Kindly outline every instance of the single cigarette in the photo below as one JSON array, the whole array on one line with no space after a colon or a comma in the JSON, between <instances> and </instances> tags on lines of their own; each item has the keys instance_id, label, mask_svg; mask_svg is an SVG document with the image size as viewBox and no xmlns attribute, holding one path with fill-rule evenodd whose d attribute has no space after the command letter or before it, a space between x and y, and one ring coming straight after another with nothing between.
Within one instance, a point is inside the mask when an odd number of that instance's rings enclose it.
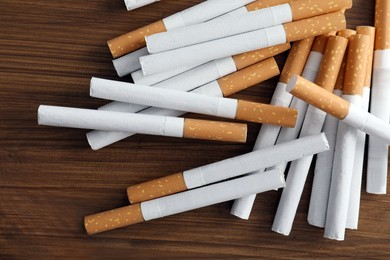
<instances>
[{"instance_id":1,"label":"single cigarette","mask_svg":"<svg viewBox=\"0 0 390 260\"><path fill-rule=\"evenodd\" d=\"M373 75L371 106L371 113L375 116L389 123L390 113L390 90L389 86L390 78L390 0L376 0L376 6L375 23L376 33ZM367 172L367 183L366 192L374 194L387 194L388 159L388 145L378 138L374 137L369 138Z\"/></svg>"},{"instance_id":2,"label":"single cigarette","mask_svg":"<svg viewBox=\"0 0 390 260\"><path fill-rule=\"evenodd\" d=\"M345 16L342 12L336 12L281 25L274 26L237 35L215 40L190 46L177 49L156 54L148 55L140 58L142 69L145 75L164 71L187 65L195 64L233 55L289 42L301 40L305 38L324 34L336 30L344 29L346 25Z\"/></svg>"},{"instance_id":3,"label":"single cigarette","mask_svg":"<svg viewBox=\"0 0 390 260\"><path fill-rule=\"evenodd\" d=\"M333 165L327 212L324 237L337 240L344 240L348 212L353 170L354 165L357 136L358 130L353 127L341 122L338 127L337 138ZM369 40L368 36L358 34L354 35L349 38L349 46L347 60L347 66L343 93L343 98L356 106L361 107L362 95L366 74L366 69Z\"/></svg>"},{"instance_id":4,"label":"single cigarette","mask_svg":"<svg viewBox=\"0 0 390 260\"><path fill-rule=\"evenodd\" d=\"M287 87L287 91L310 104L339 119L339 120L368 134L380 138L383 142L390 143L390 127L388 123L380 119L345 100L323 89L317 85L306 80L299 76L293 76Z\"/></svg>"},{"instance_id":5,"label":"single cigarette","mask_svg":"<svg viewBox=\"0 0 390 260\"><path fill-rule=\"evenodd\" d=\"M84 217L84 225L87 232L90 235L119 228L176 214L232 200L251 193L259 193L272 190L276 190L284 186L284 179L282 173L275 171L248 176L205 187L141 203L88 216Z\"/></svg>"},{"instance_id":6,"label":"single cigarette","mask_svg":"<svg viewBox=\"0 0 390 260\"><path fill-rule=\"evenodd\" d=\"M232 56L236 68L230 69L219 69L220 73L219 72L220 78L229 74L245 68L271 57L275 56L290 49L290 43L283 44L267 48ZM142 70L139 70L131 74L135 84L138 84L151 86L177 75L188 70L186 67L182 67L177 70L154 74L148 75L147 76L143 75ZM215 61L217 65L220 62ZM214 78L211 80L218 79ZM216 66L221 66L220 64ZM205 72L203 75L207 73ZM204 78L204 76L201 77Z\"/></svg>"},{"instance_id":7,"label":"single cigarette","mask_svg":"<svg viewBox=\"0 0 390 260\"><path fill-rule=\"evenodd\" d=\"M142 202L191 189L207 185L242 175L275 165L284 160L289 161L298 159L306 155L319 153L328 150L328 145L325 135L318 134L275 146L252 152L232 158L176 174L129 187L127 190L128 197L131 204Z\"/></svg>"},{"instance_id":8,"label":"single cigarette","mask_svg":"<svg viewBox=\"0 0 390 260\"><path fill-rule=\"evenodd\" d=\"M294 43L284 66L279 82L276 87L271 101L271 105L289 107L292 99L292 95L286 91L287 83L291 76L295 74L301 75L309 55L311 47L315 37L311 37ZM280 131L281 127L269 125L262 125L254 146L254 151L275 145L278 136ZM241 198L234 201L231 211L231 214L243 219L248 220L257 194L252 194L249 196ZM266 169L261 169L253 173L254 174L264 172Z\"/></svg>"},{"instance_id":9,"label":"single cigarette","mask_svg":"<svg viewBox=\"0 0 390 260\"><path fill-rule=\"evenodd\" d=\"M209 121L159 116L135 114L116 112L92 110L50 106L45 106L41 105L38 110L38 121L39 125L43 125L87 129L94 129L106 131L129 132L144 134L206 140L223 141L238 142L242 143L246 141L246 136L247 128L245 124L241 124Z\"/></svg>"},{"instance_id":10,"label":"single cigarette","mask_svg":"<svg viewBox=\"0 0 390 260\"><path fill-rule=\"evenodd\" d=\"M348 210L346 227L350 229L357 229L358 225L360 206L361 189L363 172L363 167L365 151L366 134L358 130L357 139L355 153L355 157L353 169L353 175L351 184L351 188L349 202L349 206ZM364 85L362 99L362 109L365 111L369 111L370 98L371 86L371 81L373 57L375 37L375 28L370 26L360 26L356 28L358 34L365 35L369 37L369 44L367 50L365 82Z\"/></svg>"},{"instance_id":11,"label":"single cigarette","mask_svg":"<svg viewBox=\"0 0 390 260\"><path fill-rule=\"evenodd\" d=\"M293 224L298 206L312 161L314 155L310 155L298 160L292 162L288 174L287 180L288 185L283 191L277 210L275 218L273 223L272 230L285 235L289 235L292 229ZM329 36L316 80L315 81L316 83L321 85L321 89L332 93L348 42L348 40L342 37L334 36ZM306 112L300 131L299 136L303 137L321 132L326 118L326 113L308 105Z\"/></svg>"},{"instance_id":12,"label":"single cigarette","mask_svg":"<svg viewBox=\"0 0 390 260\"><path fill-rule=\"evenodd\" d=\"M220 97L225 97L229 94L233 94L271 78L275 76L279 75L279 70L274 58L270 58L227 76L211 82L201 87L196 89L196 93ZM204 81L210 71L215 71L215 65L213 62L200 68L195 69L192 73L184 73L176 77L161 83L155 86L166 88L173 87L182 87L191 87L190 91L194 85L199 84ZM141 113L171 116L181 116L185 112L154 108L146 109L146 106L138 106L134 104L119 102L112 102L99 109L106 110L134 113L144 109ZM87 138L90 145L94 150L100 149L106 146L119 141L135 134L132 133L96 131L87 133ZM183 89L184 92L189 89ZM112 82L105 81L110 84ZM98 81L103 83L104 81Z\"/></svg>"},{"instance_id":13,"label":"single cigarette","mask_svg":"<svg viewBox=\"0 0 390 260\"><path fill-rule=\"evenodd\" d=\"M148 5L159 1L161 0L124 0L127 10L129 11Z\"/></svg>"},{"instance_id":14,"label":"single cigarette","mask_svg":"<svg viewBox=\"0 0 390 260\"><path fill-rule=\"evenodd\" d=\"M329 37L327 36L317 36L314 42L303 72L302 77L314 83L320 70L321 62L322 62L327 45ZM276 143L282 143L287 142L293 140L297 138L301 130L305 117L308 106L307 103L293 96L290 106L291 109L295 109L298 111L298 115L296 125L294 128L282 128L280 132ZM287 161L275 166L284 173L288 165Z\"/></svg>"},{"instance_id":15,"label":"single cigarette","mask_svg":"<svg viewBox=\"0 0 390 260\"><path fill-rule=\"evenodd\" d=\"M341 10L352 7L352 0L338 0L330 2L319 0L296 0L289 3L269 7L254 11L244 15L229 17L222 19L218 19L205 23L197 24L176 30L154 34L146 38L147 46L150 53L158 53L223 38L265 28L291 22Z\"/></svg>"},{"instance_id":16,"label":"single cigarette","mask_svg":"<svg viewBox=\"0 0 390 260\"><path fill-rule=\"evenodd\" d=\"M228 1L224 0L214 0L210 1L206 1L158 21L110 40L107 43L114 59L146 46L145 37L153 34L191 25L204 22L229 12L250 3L254 2L256 0L232 0Z\"/></svg>"}]
</instances>

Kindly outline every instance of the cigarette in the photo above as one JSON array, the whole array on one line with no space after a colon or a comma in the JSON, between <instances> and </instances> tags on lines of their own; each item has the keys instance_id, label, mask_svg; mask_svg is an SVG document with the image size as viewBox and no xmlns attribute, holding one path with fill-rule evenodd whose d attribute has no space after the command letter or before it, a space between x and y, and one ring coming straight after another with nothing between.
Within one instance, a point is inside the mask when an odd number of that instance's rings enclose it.
<instances>
[{"instance_id":1,"label":"cigarette","mask_svg":"<svg viewBox=\"0 0 390 260\"><path fill-rule=\"evenodd\" d=\"M152 135L207 140L219 141L236 142L242 143L246 142L247 126L244 124L188 119L160 116L136 114L106 111L49 106L41 105L38 110L38 121L39 125L76 128L85 129L94 129L106 131L127 132Z\"/></svg>"},{"instance_id":2,"label":"cigarette","mask_svg":"<svg viewBox=\"0 0 390 260\"><path fill-rule=\"evenodd\" d=\"M275 76L279 75L279 69L274 58L273 57L236 72L217 80L212 81L205 85L196 89L196 92L206 95L210 95L220 97L225 97L262 82ZM184 73L176 77L155 85L157 87L167 88L172 87L179 89L179 87L187 87L183 91L194 89L197 84L203 83L211 71L215 71L215 66L212 61L211 63L196 69L190 73ZM134 113L143 110L142 113L170 116L179 116L185 113L181 111L153 108L146 110L147 106L142 106L120 102L112 102L107 105L98 109L104 110ZM133 133L111 132L99 131L95 130L87 134L88 141L93 150L97 150L133 135ZM101 83L105 82L111 84L111 81L98 81ZM218 78L218 74L214 77Z\"/></svg>"},{"instance_id":3,"label":"cigarette","mask_svg":"<svg viewBox=\"0 0 390 260\"><path fill-rule=\"evenodd\" d=\"M205 23L197 24L173 31L159 33L146 37L147 47L150 53L158 53L219 39L256 30L291 22L341 10L351 8L352 6L352 0L338 0L330 2L319 0L296 0L289 3L273 6L250 12L248 14L218 19Z\"/></svg>"},{"instance_id":4,"label":"cigarette","mask_svg":"<svg viewBox=\"0 0 390 260\"><path fill-rule=\"evenodd\" d=\"M245 33L224 38L181 48L156 54L148 55L140 58L141 66L145 75L164 71L187 65L195 64L233 55L289 42L301 40L305 38L325 34L337 30L344 29L346 25L345 16L342 12L336 12L307 19L266 28Z\"/></svg>"},{"instance_id":5,"label":"cigarette","mask_svg":"<svg viewBox=\"0 0 390 260\"><path fill-rule=\"evenodd\" d=\"M382 120L370 113L369 113L345 100L323 89L317 85L306 80L299 76L293 76L286 89L293 95L305 101L311 105L318 108L331 115L343 122L364 132L369 135L374 136L389 144L390 142L390 126L387 122Z\"/></svg>"},{"instance_id":6,"label":"cigarette","mask_svg":"<svg viewBox=\"0 0 390 260\"><path fill-rule=\"evenodd\" d=\"M350 196L349 200L346 227L350 229L358 229L358 224L360 207L361 187L362 184L363 166L365 152L366 134L360 131L358 131L356 144L354 165L351 186ZM367 50L367 60L366 68L365 81L362 94L362 109L365 111L369 111L370 97L370 93L373 57L375 37L375 28L368 26L360 26L356 28L358 34L365 35L369 37L369 44Z\"/></svg>"},{"instance_id":7,"label":"cigarette","mask_svg":"<svg viewBox=\"0 0 390 260\"><path fill-rule=\"evenodd\" d=\"M295 160L307 155L319 153L328 150L328 145L325 135L321 134L317 134L283 144L278 145L249 153L193 169L165 177L129 187L127 190L128 197L131 204L142 202L172 194L200 187L242 175L272 166L284 160L289 161Z\"/></svg>"},{"instance_id":8,"label":"cigarette","mask_svg":"<svg viewBox=\"0 0 390 260\"><path fill-rule=\"evenodd\" d=\"M371 106L371 113L375 116L389 123L390 113L390 90L389 86L390 78L389 79L390 71L390 0L376 0L376 6L375 23L376 33L373 75ZM388 157L388 145L381 140L375 137L369 137L367 172L367 183L366 192L374 194L387 194Z\"/></svg>"},{"instance_id":9,"label":"cigarette","mask_svg":"<svg viewBox=\"0 0 390 260\"><path fill-rule=\"evenodd\" d=\"M139 60L142 56L148 55L149 53L146 47L145 47L130 53L126 55L119 58L113 60L112 62L117 73L118 77L123 77L131 73L140 69L141 67Z\"/></svg>"},{"instance_id":10,"label":"cigarette","mask_svg":"<svg viewBox=\"0 0 390 260\"><path fill-rule=\"evenodd\" d=\"M312 82L316 80L323 58L328 41L328 36L320 36L316 37L302 74L302 77ZM297 98L293 97L290 106L291 109L296 109L298 112L297 122L295 128L283 128L281 129L276 143L282 143L290 141L298 138L306 113L308 105L307 103ZM278 168L284 173L286 169L289 162L284 162L276 166Z\"/></svg>"},{"instance_id":11,"label":"cigarette","mask_svg":"<svg viewBox=\"0 0 390 260\"><path fill-rule=\"evenodd\" d=\"M352 179L358 130L353 127L341 122L338 127L336 145L332 173L327 212L324 237L337 240L344 240L347 220ZM362 100L363 88L365 83L368 51L369 43L369 37L364 35L359 34L349 37L349 44L347 60L347 66L345 78L343 99L358 107L362 107Z\"/></svg>"},{"instance_id":12,"label":"cigarette","mask_svg":"<svg viewBox=\"0 0 390 260\"><path fill-rule=\"evenodd\" d=\"M234 62L235 67L231 69L220 69L219 77L222 77L252 65L266 59L277 55L290 49L290 44L288 43L267 48L245 53L233 56L232 58ZM146 85L151 86L184 72L189 69L185 67L178 68L180 69L155 74L147 75L148 76L143 75L142 70L139 70L133 73L132 72L132 76L134 83L142 85ZM222 67L222 63L215 60L217 67ZM223 61L223 59L220 60Z\"/></svg>"},{"instance_id":13,"label":"cigarette","mask_svg":"<svg viewBox=\"0 0 390 260\"><path fill-rule=\"evenodd\" d=\"M228 1L224 0L215 0L211 1L206 1L158 21L110 40L107 43L113 58L117 58L141 48L146 46L145 37L156 33L163 32L207 21L222 15L245 5L253 2L256 0L232 0Z\"/></svg>"},{"instance_id":14,"label":"cigarette","mask_svg":"<svg viewBox=\"0 0 390 260\"><path fill-rule=\"evenodd\" d=\"M127 10L129 11L148 5L159 1L161 0L124 0Z\"/></svg>"},{"instance_id":15,"label":"cigarette","mask_svg":"<svg viewBox=\"0 0 390 260\"><path fill-rule=\"evenodd\" d=\"M275 218L273 223L272 230L284 235L289 235L291 231L299 203L307 177L313 157L314 156L310 155L298 160L292 162L288 174L287 181L288 185L283 191L277 210ZM322 90L328 92L332 92L338 75L347 46L348 40L342 37L334 36L329 36L327 42L326 46L317 77L314 81L320 85ZM303 137L321 132L327 114L311 106L308 106L306 112L300 131L299 136ZM295 75L291 78L294 79Z\"/></svg>"},{"instance_id":16,"label":"cigarette","mask_svg":"<svg viewBox=\"0 0 390 260\"><path fill-rule=\"evenodd\" d=\"M292 75L296 74L300 75L303 70L310 52L311 47L315 37L311 37L294 43L285 64L271 101L271 105L286 107L289 107L293 96L286 91L286 87L289 80ZM254 151L273 146L275 144L281 128L282 127L269 125L262 125L254 146ZM231 211L231 214L243 219L248 220L257 194L252 194L249 196L241 198L234 201ZM266 169L261 169L253 174L264 172Z\"/></svg>"},{"instance_id":17,"label":"cigarette","mask_svg":"<svg viewBox=\"0 0 390 260\"><path fill-rule=\"evenodd\" d=\"M249 122L270 124L290 127L294 127L298 111L287 108L269 105L228 98L214 97L208 96L201 94L157 88L152 88L140 85L130 84L108 84L104 82L100 85L99 81L106 81L102 79L94 78L91 81L90 96L92 97L129 103L169 109L195 113L225 118L241 120Z\"/></svg>"},{"instance_id":18,"label":"cigarette","mask_svg":"<svg viewBox=\"0 0 390 260\"><path fill-rule=\"evenodd\" d=\"M84 217L84 225L87 232L90 235L123 227L184 212L232 200L251 193L259 193L278 189L284 186L284 176L279 172L273 171L260 174L248 176L201 188L141 203L88 216Z\"/></svg>"}]
</instances>

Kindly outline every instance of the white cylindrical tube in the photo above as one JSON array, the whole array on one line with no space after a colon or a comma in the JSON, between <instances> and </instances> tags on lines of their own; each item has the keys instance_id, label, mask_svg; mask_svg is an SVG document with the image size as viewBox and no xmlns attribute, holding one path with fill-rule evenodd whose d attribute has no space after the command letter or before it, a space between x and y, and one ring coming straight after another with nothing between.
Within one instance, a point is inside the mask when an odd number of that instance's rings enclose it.
<instances>
[{"instance_id":1,"label":"white cylindrical tube","mask_svg":"<svg viewBox=\"0 0 390 260\"><path fill-rule=\"evenodd\" d=\"M372 84L371 113L377 117L389 123L390 113L390 89L389 85L390 79L390 49L386 49L384 50L376 50L374 56L373 82ZM387 194L388 155L388 144L383 142L380 138L370 136L369 139L368 160L367 169L367 183L366 192L374 194Z\"/></svg>"},{"instance_id":2,"label":"white cylindrical tube","mask_svg":"<svg viewBox=\"0 0 390 260\"><path fill-rule=\"evenodd\" d=\"M342 122L339 125L338 129L335 153L333 165L327 212L324 237L337 240L344 240L346 224L348 212L352 178L354 164L357 135L358 130ZM343 95L343 98L356 105L357 106L361 106L361 96L357 95Z\"/></svg>"},{"instance_id":3,"label":"white cylindrical tube","mask_svg":"<svg viewBox=\"0 0 390 260\"><path fill-rule=\"evenodd\" d=\"M329 193L332 173L333 163L337 134L338 124L339 120L331 115L327 115L324 125L323 130L329 140L330 150L326 152L317 155L316 163L314 172L314 176L308 214L308 220L309 224L319 227L325 227L326 215L328 204ZM335 90L334 94L341 97L342 95L342 90Z\"/></svg>"},{"instance_id":4,"label":"white cylindrical tube","mask_svg":"<svg viewBox=\"0 0 390 260\"><path fill-rule=\"evenodd\" d=\"M101 85L98 81L107 81L102 79L94 78L91 81L90 95L93 97L130 103L176 110L196 113L234 119L236 116L238 105L238 101L235 99L212 97L195 93L174 91L166 89L156 88L152 88L145 86L130 84L119 86L103 82Z\"/></svg>"},{"instance_id":5,"label":"white cylindrical tube","mask_svg":"<svg viewBox=\"0 0 390 260\"><path fill-rule=\"evenodd\" d=\"M217 59L268 47L280 44L286 43L286 34L283 25L276 26L221 39L216 40L165 52L146 56L140 58L141 65L144 75L162 72L184 66L190 66L196 64L202 64Z\"/></svg>"},{"instance_id":6,"label":"white cylindrical tube","mask_svg":"<svg viewBox=\"0 0 390 260\"><path fill-rule=\"evenodd\" d=\"M364 132L358 131L357 136L355 157L354 162L353 173L348 209L346 228L353 229L358 229L358 224L360 207L361 189L363 170L364 159L365 149L366 135ZM364 87L363 91L362 100L362 109L366 111L370 110L369 109L371 87Z\"/></svg>"},{"instance_id":7,"label":"white cylindrical tube","mask_svg":"<svg viewBox=\"0 0 390 260\"><path fill-rule=\"evenodd\" d=\"M40 125L45 125L63 127L68 127L86 129L94 129L106 131L129 132L164 136L179 137L183 137L184 122L183 118L164 117L160 116L146 115L106 111L102 111L86 109L82 109L62 107L48 106L41 105L38 110L38 121Z\"/></svg>"},{"instance_id":8,"label":"white cylindrical tube","mask_svg":"<svg viewBox=\"0 0 390 260\"><path fill-rule=\"evenodd\" d=\"M314 156L308 156L292 162L290 168L286 182L286 187L283 191L278 207L272 228L273 231L286 235L290 234L298 206L307 176L313 157ZM309 105L300 135L302 137L314 134L321 132L325 119L326 113Z\"/></svg>"},{"instance_id":9,"label":"white cylindrical tube","mask_svg":"<svg viewBox=\"0 0 390 260\"><path fill-rule=\"evenodd\" d=\"M184 192L161 198L141 203L141 210L145 221L147 221L196 209L207 206L231 200L254 193L259 193L272 190L276 190L284 186L284 177L279 171L271 171L263 173L248 176L193 190Z\"/></svg>"},{"instance_id":10,"label":"white cylindrical tube","mask_svg":"<svg viewBox=\"0 0 390 260\"><path fill-rule=\"evenodd\" d=\"M150 53L157 53L175 49L201 43L223 38L234 35L256 30L281 24L292 21L292 16L291 9L289 4L284 4L250 12L244 15L236 16L230 16L212 20L208 22L186 27L171 31L156 34L146 37L147 47Z\"/></svg>"},{"instance_id":11,"label":"white cylindrical tube","mask_svg":"<svg viewBox=\"0 0 390 260\"><path fill-rule=\"evenodd\" d=\"M151 4L155 2L159 1L161 0L124 0L127 10L130 11L147 5Z\"/></svg>"},{"instance_id":12,"label":"white cylindrical tube","mask_svg":"<svg viewBox=\"0 0 390 260\"><path fill-rule=\"evenodd\" d=\"M119 58L115 59L112 61L115 69L119 77L123 77L131 73L140 69L141 69L141 65L139 59L143 56L148 55L149 53L146 47L145 47L130 53L126 55Z\"/></svg>"}]
</instances>

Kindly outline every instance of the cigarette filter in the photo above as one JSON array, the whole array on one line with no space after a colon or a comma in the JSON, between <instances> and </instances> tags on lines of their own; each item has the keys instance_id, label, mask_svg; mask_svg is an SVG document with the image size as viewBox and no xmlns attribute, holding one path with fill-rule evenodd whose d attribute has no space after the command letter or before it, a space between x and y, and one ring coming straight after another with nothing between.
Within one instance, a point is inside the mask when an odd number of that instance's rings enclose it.
<instances>
[{"instance_id":1,"label":"cigarette filter","mask_svg":"<svg viewBox=\"0 0 390 260\"><path fill-rule=\"evenodd\" d=\"M314 154L328 150L328 145L325 135L321 134L311 136L286 143L256 151L218 162L186 171L182 173L176 174L129 187L127 190L129 201L133 204L164 196L207 185L242 175L275 165L284 160L290 161L295 160L309 154Z\"/></svg>"},{"instance_id":2,"label":"cigarette filter","mask_svg":"<svg viewBox=\"0 0 390 260\"><path fill-rule=\"evenodd\" d=\"M301 40L305 38L325 34L332 31L343 29L346 27L345 16L342 12L336 12L330 14L318 16L311 18L266 28L211 41L151 55L148 55L140 58L142 69L145 75L164 71L187 65L195 64L250 51L289 42Z\"/></svg>"},{"instance_id":3,"label":"cigarette filter","mask_svg":"<svg viewBox=\"0 0 390 260\"><path fill-rule=\"evenodd\" d=\"M274 171L248 176L205 187L153 200L100 213L84 217L84 225L87 232L90 235L138 223L168 216L196 209L231 200L252 193L258 193L278 189L284 186L284 179L280 172Z\"/></svg>"},{"instance_id":4,"label":"cigarette filter","mask_svg":"<svg viewBox=\"0 0 390 260\"><path fill-rule=\"evenodd\" d=\"M236 71L224 70L219 70L225 72L220 74L221 77L234 72L250 66L261 61L266 59L277 55L290 49L290 43L285 43L287 44L283 44L267 48L241 54L232 57L235 65ZM153 74L147 76L143 75L142 70L139 70L131 74L135 84L138 84L151 86L177 75L188 70L185 66L176 70ZM220 62L214 61L218 64ZM222 64L218 66L222 66Z\"/></svg>"},{"instance_id":5,"label":"cigarette filter","mask_svg":"<svg viewBox=\"0 0 390 260\"><path fill-rule=\"evenodd\" d=\"M363 170L363 166L365 151L366 135L364 132L358 131L357 136L356 147L355 152L355 156L351 186L350 196L348 206L349 206L348 211L347 218L346 227L350 229L357 229L358 225L360 206L361 189ZM367 50L365 81L363 90L362 101L362 109L365 111L369 111L370 97L370 93L373 57L375 37L375 28L368 26L360 26L356 28L358 34L365 35L369 37L369 44Z\"/></svg>"},{"instance_id":6,"label":"cigarette filter","mask_svg":"<svg viewBox=\"0 0 390 260\"><path fill-rule=\"evenodd\" d=\"M286 86L289 79L292 75L296 74L300 75L303 70L311 49L315 37L311 37L294 43L292 48L289 54L283 69L279 82L276 87L274 94L271 101L271 105L289 107L292 97L293 96L286 91ZM257 150L270 147L275 144L281 128L277 126L267 125L262 125L253 150ZM242 219L249 219L250 214L257 194L252 194L252 195L235 200L230 213ZM266 170L262 169L254 173L259 173Z\"/></svg>"},{"instance_id":7,"label":"cigarette filter","mask_svg":"<svg viewBox=\"0 0 390 260\"><path fill-rule=\"evenodd\" d=\"M176 110L233 119L241 120L258 123L262 123L294 127L298 111L287 108L227 98L213 97L195 93L175 91L171 90L156 88L152 88L145 86L128 83L122 84L115 84L105 83L99 84L98 81L107 81L102 79L94 78L91 81L90 95L93 97L130 103Z\"/></svg>"},{"instance_id":8,"label":"cigarette filter","mask_svg":"<svg viewBox=\"0 0 390 260\"><path fill-rule=\"evenodd\" d=\"M389 123L390 113L390 90L389 86L390 78L390 0L377 0L376 3L375 26L377 31L376 34L374 60L373 79L371 105L371 113L377 117ZM378 138L370 137L369 142L367 172L367 183L366 192L374 194L386 194L387 190L388 158L388 145Z\"/></svg>"},{"instance_id":9,"label":"cigarette filter","mask_svg":"<svg viewBox=\"0 0 390 260\"><path fill-rule=\"evenodd\" d=\"M159 1L161 0L124 0L127 10L130 11L147 5L151 4L155 2Z\"/></svg>"},{"instance_id":10,"label":"cigarette filter","mask_svg":"<svg viewBox=\"0 0 390 260\"><path fill-rule=\"evenodd\" d=\"M222 78L217 81L213 81L195 90L198 93L220 97L227 96L242 90L278 75L279 71L278 67L274 58L271 58L258 63L232 74ZM193 71L193 73L184 73L172 79L162 82L155 86L167 87L165 88L177 86L189 87L203 81L206 76L211 70L215 70L215 65L211 64L202 68L198 68ZM87 134L87 138L90 145L94 151L133 135L132 133L99 131L95 130ZM99 109L114 111L117 109L122 112L134 113L146 108L146 106L139 106L132 104L120 102L112 102ZM152 108L141 111L143 113L170 116L179 116L185 113L181 111L165 110L162 109ZM99 81L99 83L107 83L112 84L110 81ZM201 72L205 72L203 76ZM193 76L194 80L190 80Z\"/></svg>"},{"instance_id":11,"label":"cigarette filter","mask_svg":"<svg viewBox=\"0 0 390 260\"><path fill-rule=\"evenodd\" d=\"M163 32L146 37L147 46L150 53L157 53L193 45L247 32L282 24L311 17L333 12L338 11L352 7L352 0L340 0L329 2L319 0L315 1L311 0L296 0L288 3L265 8L242 15L213 20L206 23L197 24L168 32Z\"/></svg>"},{"instance_id":12,"label":"cigarette filter","mask_svg":"<svg viewBox=\"0 0 390 260\"><path fill-rule=\"evenodd\" d=\"M238 142L242 143L246 141L246 136L247 128L245 124L241 124L209 121L159 116L136 114L94 110L70 108L63 107L45 106L41 105L38 110L38 123L41 125L87 129L94 129L106 131L127 132L164 136L209 140Z\"/></svg>"},{"instance_id":13,"label":"cigarette filter","mask_svg":"<svg viewBox=\"0 0 390 260\"><path fill-rule=\"evenodd\" d=\"M333 94L328 92L317 85L306 80L298 76L293 76L286 89L293 95L299 98L333 116L353 127L354 127L370 135L378 137L388 144L390 143L390 125L386 122L380 119L345 100Z\"/></svg>"},{"instance_id":14,"label":"cigarette filter","mask_svg":"<svg viewBox=\"0 0 390 260\"><path fill-rule=\"evenodd\" d=\"M207 21L255 1L256 0L232 0L228 1L224 0L214 0L210 1L205 1L199 4L185 10L153 23L115 38L107 42L113 58L117 58L140 48L145 47L145 37L157 33L182 27Z\"/></svg>"},{"instance_id":15,"label":"cigarette filter","mask_svg":"<svg viewBox=\"0 0 390 260\"><path fill-rule=\"evenodd\" d=\"M272 228L273 231L286 235L290 234L296 213L306 180L313 157L312 155L292 162L288 174L287 181L288 185L283 191L278 207ZM317 84L321 84L322 89L332 93L348 42L348 40L342 37L333 36L329 36L324 54L316 80ZM323 125L325 121L326 113L317 109L317 108L310 106L307 109L300 133L300 137L303 137L321 132Z\"/></svg>"},{"instance_id":16,"label":"cigarette filter","mask_svg":"<svg viewBox=\"0 0 390 260\"><path fill-rule=\"evenodd\" d=\"M342 122L338 126L336 145L332 173L325 229L325 237L332 239L340 240L344 239L348 211L355 155L356 143L358 130ZM343 94L343 98L355 105L361 107L362 96L363 88L365 83L368 51L369 43L369 37L364 35L359 34L349 37L349 46L347 60L347 64Z\"/></svg>"},{"instance_id":17,"label":"cigarette filter","mask_svg":"<svg viewBox=\"0 0 390 260\"><path fill-rule=\"evenodd\" d=\"M316 80L323 58L328 41L328 36L317 36L314 42L308 59L303 72L302 77L312 82ZM301 130L305 117L308 105L307 103L295 97L294 97L290 105L290 108L298 110L298 114L296 126L293 128L282 128L279 135L276 143L282 143L287 142L293 140L297 138ZM289 162L284 162L276 166L278 168L284 173L286 169ZM333 60L337 62L337 59Z\"/></svg>"}]
</instances>

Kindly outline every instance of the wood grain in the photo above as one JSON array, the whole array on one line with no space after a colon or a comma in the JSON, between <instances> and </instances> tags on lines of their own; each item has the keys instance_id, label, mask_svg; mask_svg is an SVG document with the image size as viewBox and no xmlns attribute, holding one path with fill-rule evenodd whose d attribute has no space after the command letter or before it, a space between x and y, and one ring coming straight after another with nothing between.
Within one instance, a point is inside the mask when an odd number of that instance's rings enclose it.
<instances>
[{"instance_id":1,"label":"wood grain","mask_svg":"<svg viewBox=\"0 0 390 260\"><path fill-rule=\"evenodd\" d=\"M92 76L117 79L106 44L107 40L200 2L200 0L167 0L127 13L122 0L59 1L39 0L0 0L0 209L0 259L38 259L71 258L117 259L149 257L235 257L300 258L335 257L388 258L390 254L390 195L374 196L363 193L359 231L347 231L347 239L344 243L322 239L323 231L308 225L306 219L312 178L307 182L291 236L284 237L270 231L280 192L269 192L259 196L250 221L243 221L229 215L231 203L225 203L91 237L87 236L82 225L84 216L127 204L126 186L210 163L251 151L260 126L250 125L249 140L246 145L142 136L136 136L95 153L87 146L85 131L37 126L36 112L39 104L95 108L105 103L89 97L89 81ZM374 1L355 0L353 9L347 12L349 27L373 24ZM235 97L269 103L277 78L239 94ZM282 65L286 55L281 55L278 60Z\"/></svg>"}]
</instances>

